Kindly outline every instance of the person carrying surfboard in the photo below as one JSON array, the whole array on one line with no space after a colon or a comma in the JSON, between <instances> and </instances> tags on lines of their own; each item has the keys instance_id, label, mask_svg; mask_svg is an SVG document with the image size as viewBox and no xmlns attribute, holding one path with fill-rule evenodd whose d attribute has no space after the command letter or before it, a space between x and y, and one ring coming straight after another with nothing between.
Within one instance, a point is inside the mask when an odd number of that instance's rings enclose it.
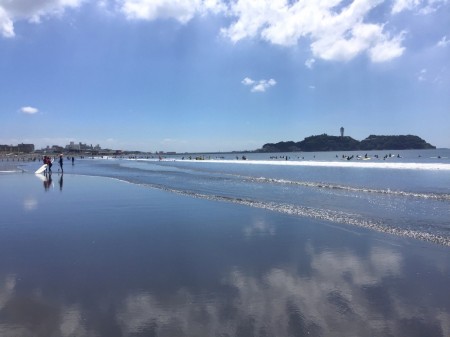
<instances>
[{"instance_id":1,"label":"person carrying surfboard","mask_svg":"<svg viewBox=\"0 0 450 337\"><path fill-rule=\"evenodd\" d=\"M52 165L52 161L51 161L50 157L46 156L44 158L44 164L47 164L48 173L52 174L50 173L52 173L51 169Z\"/></svg>"}]
</instances>

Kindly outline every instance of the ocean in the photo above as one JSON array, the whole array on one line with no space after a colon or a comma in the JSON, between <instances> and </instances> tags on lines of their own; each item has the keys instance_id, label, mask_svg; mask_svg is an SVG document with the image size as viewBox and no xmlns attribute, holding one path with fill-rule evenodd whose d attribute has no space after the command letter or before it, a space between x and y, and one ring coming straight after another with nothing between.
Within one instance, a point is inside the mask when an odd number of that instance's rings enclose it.
<instances>
[{"instance_id":1,"label":"ocean","mask_svg":"<svg viewBox=\"0 0 450 337\"><path fill-rule=\"evenodd\" d=\"M64 162L64 175L54 164L52 177L32 173L41 165L37 162L20 162L18 168L9 161L0 163L0 199L2 207L0 222L0 337L57 337L230 336L374 336L445 337L450 335L450 150L428 150L423 151L396 151L386 158L384 152L363 153L205 154L200 161L188 155L140 158L87 158ZM342 159L342 155L354 155L352 160Z\"/></svg>"},{"instance_id":2,"label":"ocean","mask_svg":"<svg viewBox=\"0 0 450 337\"><path fill-rule=\"evenodd\" d=\"M240 204L282 213L354 225L388 233L415 238L450 246L450 150L423 150L415 151L338 153L334 152L308 153L244 154L207 154L199 156L205 160L195 160L195 156L183 155L176 156L133 159L96 158L77 168L77 173L112 177L134 183L199 198ZM343 156L354 156L352 160L343 159Z\"/></svg>"}]
</instances>

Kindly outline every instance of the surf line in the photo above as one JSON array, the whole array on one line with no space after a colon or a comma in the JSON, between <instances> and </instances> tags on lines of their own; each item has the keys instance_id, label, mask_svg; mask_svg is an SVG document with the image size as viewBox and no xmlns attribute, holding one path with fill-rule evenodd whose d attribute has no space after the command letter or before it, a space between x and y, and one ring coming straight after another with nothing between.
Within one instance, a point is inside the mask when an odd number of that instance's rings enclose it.
<instances>
[{"instance_id":1,"label":"surf line","mask_svg":"<svg viewBox=\"0 0 450 337\"><path fill-rule=\"evenodd\" d=\"M281 204L270 202L264 202L241 198L237 198L224 196L203 194L201 193L170 188L161 185L144 183L139 185L166 191L168 192L200 199L215 201L232 203L272 211L289 215L311 218L328 221L334 223L341 223L351 225L384 233L399 236L406 237L450 247L450 237L432 234L416 230L401 228L386 224L380 221L373 221L362 218L360 215L328 210L288 204Z\"/></svg>"},{"instance_id":2,"label":"surf line","mask_svg":"<svg viewBox=\"0 0 450 337\"><path fill-rule=\"evenodd\" d=\"M249 182L289 185L299 186L313 188L318 188L334 190L338 190L361 193L369 193L391 195L403 197L430 199L445 201L450 201L450 194L442 193L443 194L412 192L387 189L377 189L360 187L356 187L336 184L316 182L296 181L282 179L266 178L262 177L256 178L247 176L233 175Z\"/></svg>"},{"instance_id":3,"label":"surf line","mask_svg":"<svg viewBox=\"0 0 450 337\"><path fill-rule=\"evenodd\" d=\"M297 161L293 160L289 161L278 161L256 160L218 160L214 159L208 160L191 160L187 159L183 160L179 159L169 160L173 162L208 163L230 164L251 165L263 165L286 166L329 167L352 168L363 168L386 169L420 170L441 170L450 171L450 164L434 163L396 163L374 162L370 163L366 161L362 162L349 162L319 161Z\"/></svg>"}]
</instances>

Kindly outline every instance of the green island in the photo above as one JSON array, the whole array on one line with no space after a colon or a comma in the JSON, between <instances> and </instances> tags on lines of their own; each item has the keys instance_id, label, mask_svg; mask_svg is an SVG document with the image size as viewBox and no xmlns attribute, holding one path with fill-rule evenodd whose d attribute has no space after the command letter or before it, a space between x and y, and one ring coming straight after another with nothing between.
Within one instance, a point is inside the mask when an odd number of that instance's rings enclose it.
<instances>
[{"instance_id":1,"label":"green island","mask_svg":"<svg viewBox=\"0 0 450 337\"><path fill-rule=\"evenodd\" d=\"M428 143L420 137L413 135L392 135L388 136L378 135L371 135L360 142L348 136L330 136L325 134L307 137L303 140L298 142L290 141L283 141L276 143L270 143L264 144L262 148L256 151L261 152L297 152L301 151L305 152L328 151L381 150L398 150L421 149L435 149L436 147Z\"/></svg>"}]
</instances>

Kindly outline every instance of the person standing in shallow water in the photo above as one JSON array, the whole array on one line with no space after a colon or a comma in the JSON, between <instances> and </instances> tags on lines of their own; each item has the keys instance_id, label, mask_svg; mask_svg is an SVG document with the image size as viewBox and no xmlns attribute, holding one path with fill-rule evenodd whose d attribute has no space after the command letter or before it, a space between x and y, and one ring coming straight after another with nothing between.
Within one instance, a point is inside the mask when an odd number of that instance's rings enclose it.
<instances>
[{"instance_id":1,"label":"person standing in shallow water","mask_svg":"<svg viewBox=\"0 0 450 337\"><path fill-rule=\"evenodd\" d=\"M59 159L59 163L61 170L62 174L63 172L63 156L64 155L60 154Z\"/></svg>"},{"instance_id":2,"label":"person standing in shallow water","mask_svg":"<svg viewBox=\"0 0 450 337\"><path fill-rule=\"evenodd\" d=\"M46 173L50 174L52 173L51 169L52 165L52 162L49 156L44 156L44 160L43 158L44 164L48 164L47 165Z\"/></svg>"}]
</instances>

